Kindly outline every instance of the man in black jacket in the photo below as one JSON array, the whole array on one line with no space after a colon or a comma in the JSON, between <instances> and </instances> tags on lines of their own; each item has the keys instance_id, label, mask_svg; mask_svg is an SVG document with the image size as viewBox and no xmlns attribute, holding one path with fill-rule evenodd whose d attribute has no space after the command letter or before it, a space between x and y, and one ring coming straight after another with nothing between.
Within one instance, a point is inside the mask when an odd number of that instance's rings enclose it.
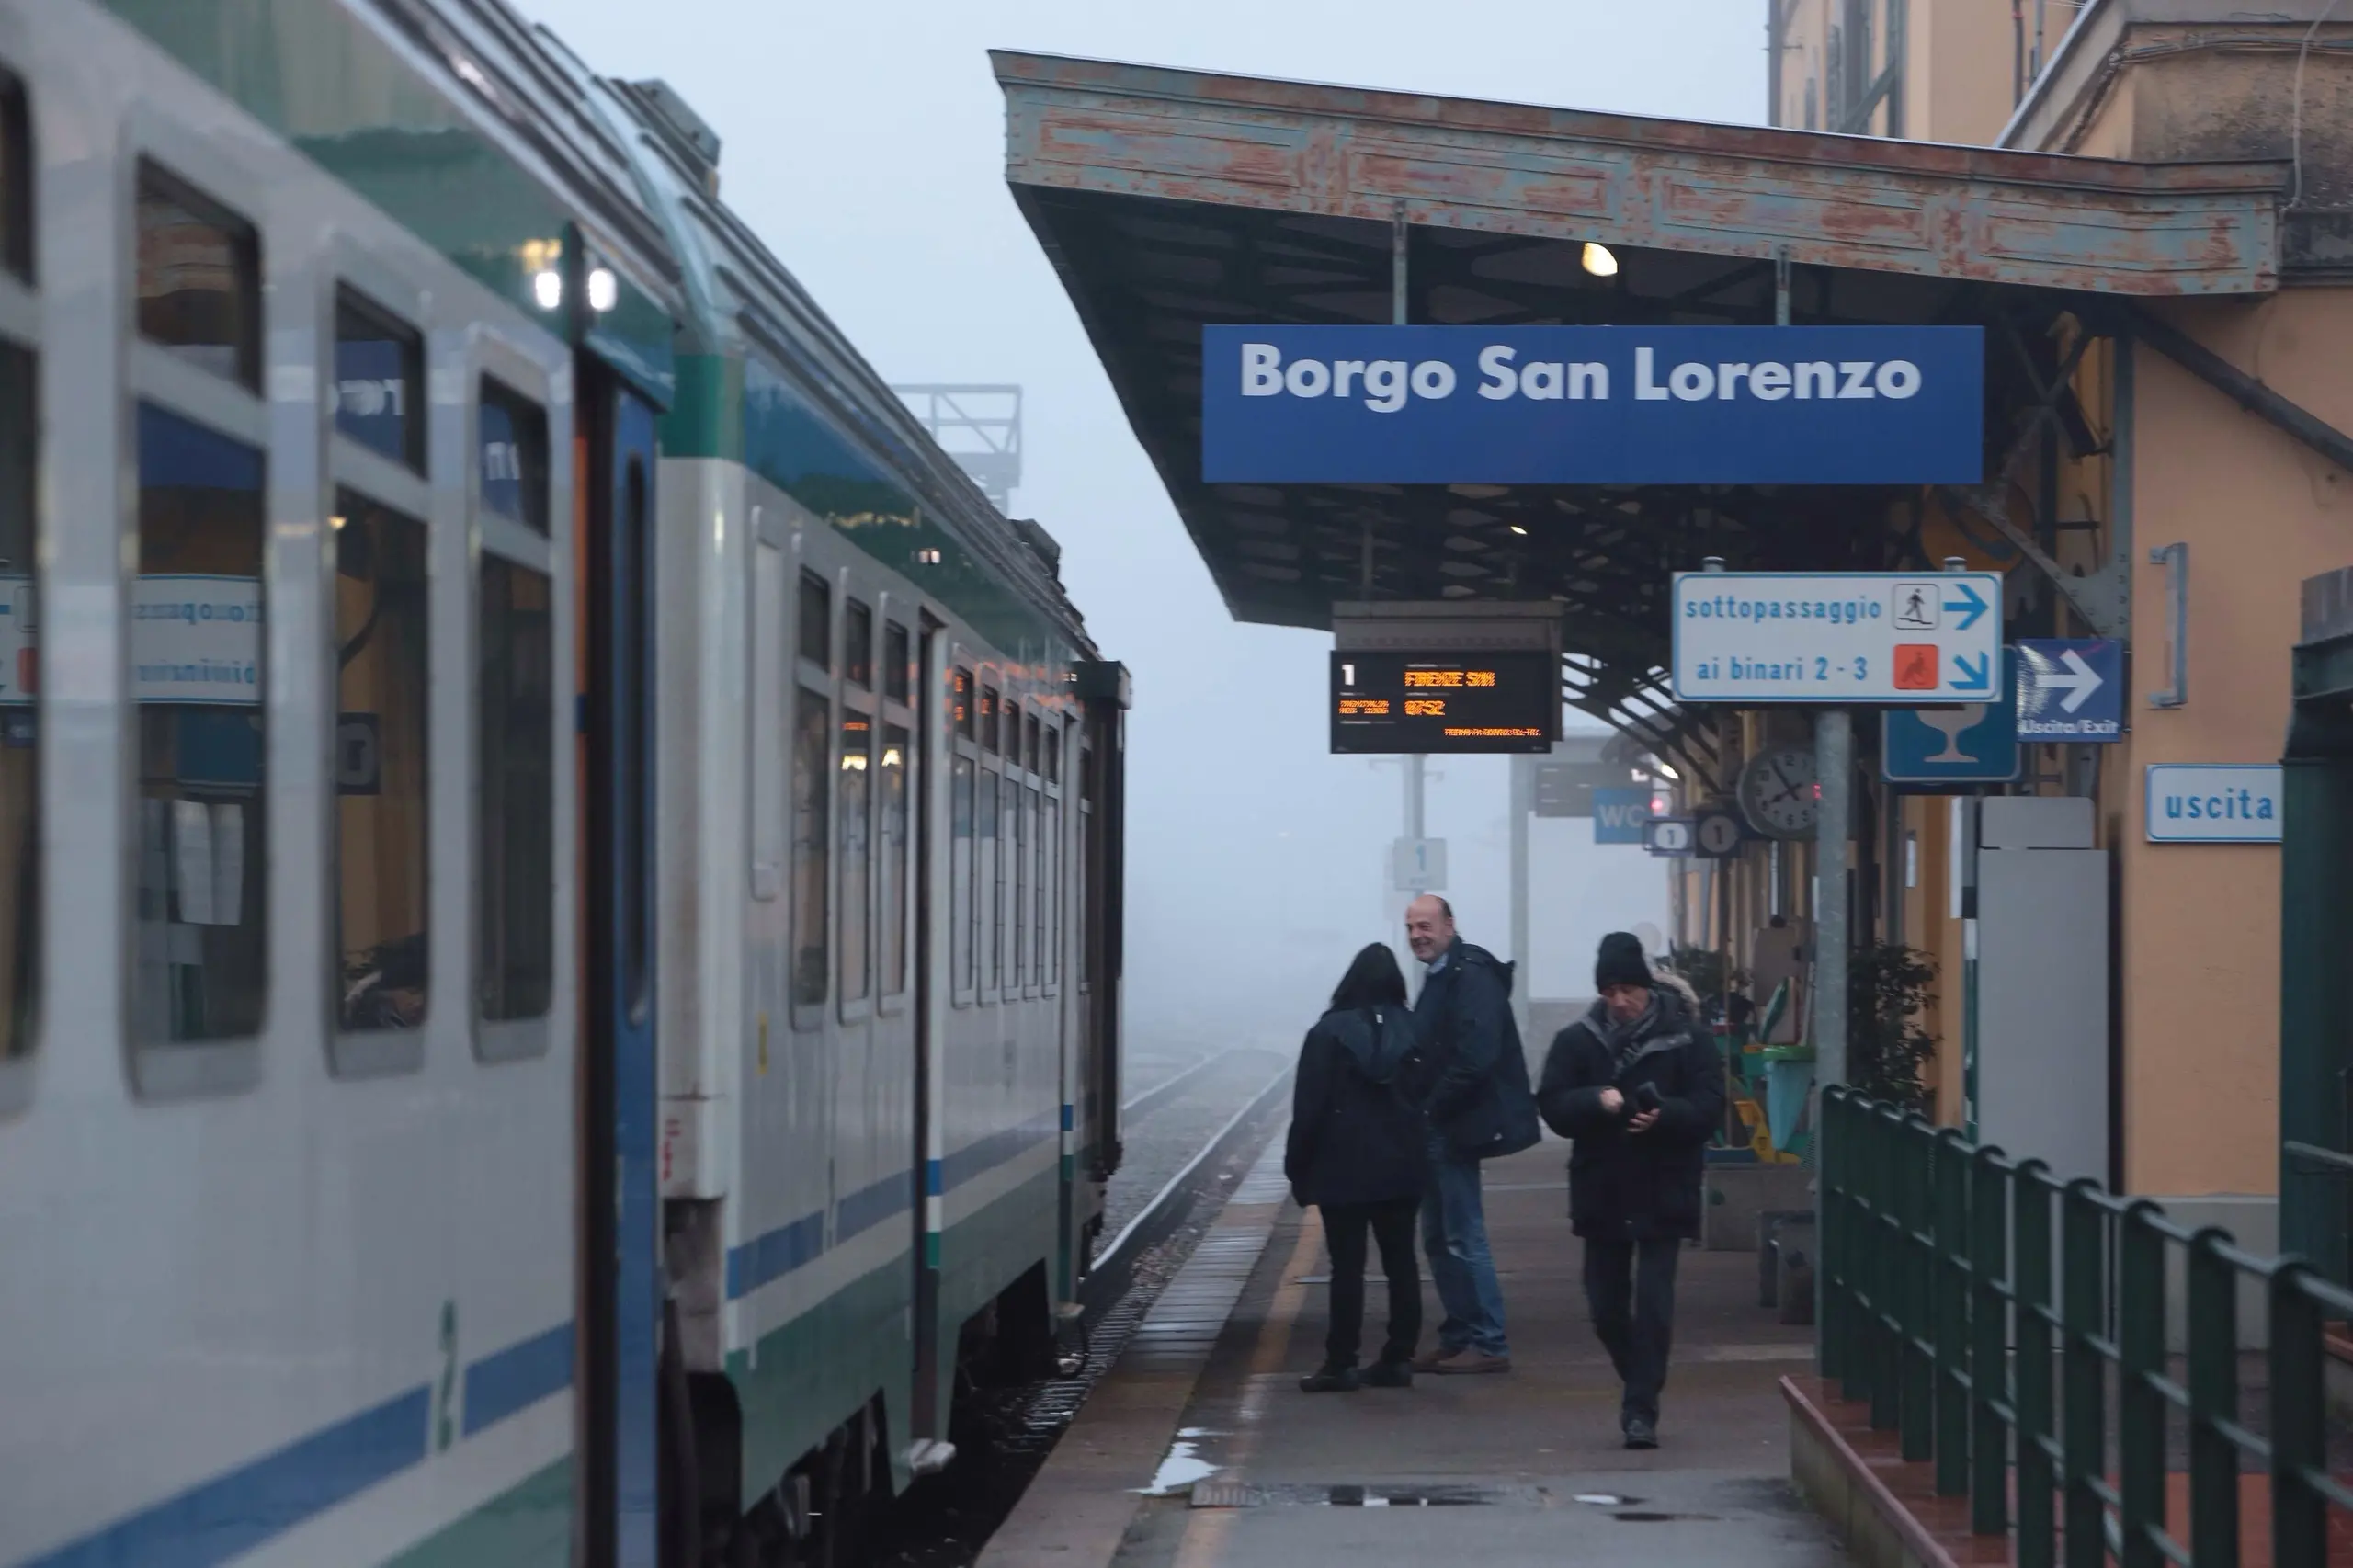
<instances>
[{"instance_id":1,"label":"man in black jacket","mask_svg":"<svg viewBox=\"0 0 2353 1568\"><path fill-rule=\"evenodd\" d=\"M1416 1369L1442 1373L1503 1373L1511 1369L1502 1300L1483 1220L1480 1161L1530 1148L1540 1137L1522 1049L1509 1004L1511 970L1483 949L1458 939L1450 906L1441 898L1425 894L1407 907L1407 936L1414 955L1429 968L1414 1012L1426 1059L1418 1098L1429 1125L1429 1185L1423 1207L1423 1242L1445 1315L1434 1350L1415 1363Z\"/></svg>"},{"instance_id":2,"label":"man in black jacket","mask_svg":"<svg viewBox=\"0 0 2353 1568\"><path fill-rule=\"evenodd\" d=\"M1683 1241L1699 1235L1706 1143L1722 1116L1724 1067L1711 1040L1702 1032L1696 1000L1677 976L1652 973L1637 938L1620 931L1602 939L1595 971L1598 999L1584 1018L1559 1032L1550 1048L1537 1096L1545 1122L1574 1143L1570 1165L1572 1228L1584 1241L1584 1285L1595 1329L1624 1384L1621 1424L1627 1449L1653 1449L1671 1342L1675 1276Z\"/></svg>"}]
</instances>

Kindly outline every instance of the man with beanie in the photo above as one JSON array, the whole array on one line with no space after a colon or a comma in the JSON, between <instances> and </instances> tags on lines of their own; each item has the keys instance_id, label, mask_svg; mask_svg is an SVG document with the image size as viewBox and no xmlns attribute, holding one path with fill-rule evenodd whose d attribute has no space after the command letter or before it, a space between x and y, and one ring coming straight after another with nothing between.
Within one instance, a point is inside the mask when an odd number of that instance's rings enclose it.
<instances>
[{"instance_id":1,"label":"man with beanie","mask_svg":"<svg viewBox=\"0 0 2353 1568\"><path fill-rule=\"evenodd\" d=\"M1506 1372L1511 1369L1502 1300L1483 1220L1481 1161L1529 1149L1541 1138L1524 1053L1509 1002L1512 967L1458 937L1450 907L1443 898L1423 894L1407 907L1408 946L1428 969L1414 1011L1424 1062L1409 1089L1428 1127L1428 1182L1422 1212L1422 1233L1433 1279L1445 1312L1435 1349L1415 1362L1415 1369L1443 1374Z\"/></svg>"},{"instance_id":2,"label":"man with beanie","mask_svg":"<svg viewBox=\"0 0 2353 1568\"><path fill-rule=\"evenodd\" d=\"M1584 1018L1559 1032L1551 1044L1537 1098L1545 1122L1574 1143L1569 1166L1573 1230L1584 1242L1583 1282L1594 1327L1622 1381L1621 1427L1628 1449L1654 1449L1671 1341L1675 1279L1682 1244L1699 1233L1705 1144L1722 1116L1724 1070L1714 1044L1699 1028L1699 1007L1688 984L1669 971L1654 974L1636 937L1620 931L1603 937L1595 968L1598 998Z\"/></svg>"}]
</instances>

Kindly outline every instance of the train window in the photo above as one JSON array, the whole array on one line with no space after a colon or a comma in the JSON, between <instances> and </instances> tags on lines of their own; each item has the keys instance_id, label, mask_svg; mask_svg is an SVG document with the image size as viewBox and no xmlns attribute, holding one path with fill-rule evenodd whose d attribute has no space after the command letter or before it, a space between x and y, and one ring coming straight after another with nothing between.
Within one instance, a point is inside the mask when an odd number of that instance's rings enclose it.
<instances>
[{"instance_id":1,"label":"train window","mask_svg":"<svg viewBox=\"0 0 2353 1568\"><path fill-rule=\"evenodd\" d=\"M844 614L844 656L845 676L853 686L870 690L873 684L872 652L872 611L867 605L853 599L846 601Z\"/></svg>"},{"instance_id":2,"label":"train window","mask_svg":"<svg viewBox=\"0 0 2353 1568\"><path fill-rule=\"evenodd\" d=\"M481 382L478 435L482 504L489 510L544 535L549 532L549 437L545 413L538 404L487 376Z\"/></svg>"},{"instance_id":3,"label":"train window","mask_svg":"<svg viewBox=\"0 0 2353 1568\"><path fill-rule=\"evenodd\" d=\"M1061 777L1061 736L1059 725L1048 725L1044 734L1044 776L1048 784L1059 784Z\"/></svg>"},{"instance_id":4,"label":"train window","mask_svg":"<svg viewBox=\"0 0 2353 1568\"><path fill-rule=\"evenodd\" d=\"M480 1017L491 1021L529 1018L547 1013L552 994L554 950L553 839L553 595L548 575L486 553L482 557L477 613L477 979Z\"/></svg>"},{"instance_id":5,"label":"train window","mask_svg":"<svg viewBox=\"0 0 2353 1568\"><path fill-rule=\"evenodd\" d=\"M419 332L346 288L337 293L335 380L330 393L337 431L391 460L421 473L426 471L425 409L420 394L423 383L423 341Z\"/></svg>"},{"instance_id":6,"label":"train window","mask_svg":"<svg viewBox=\"0 0 2353 1568\"><path fill-rule=\"evenodd\" d=\"M1044 829L1041 838L1041 888L1046 890L1047 909L1041 917L1046 933L1044 950L1047 960L1045 981L1048 985L1058 985L1062 977L1062 949L1064 939L1062 916L1063 907L1062 824L1061 800L1051 793L1043 800Z\"/></svg>"},{"instance_id":7,"label":"train window","mask_svg":"<svg viewBox=\"0 0 2353 1568\"><path fill-rule=\"evenodd\" d=\"M1007 829L1005 844L1013 863L1006 911L1010 926L1009 979L1014 985L1027 984L1031 979L1029 962L1031 945L1029 934L1029 864L1032 815L1024 805L1025 789L1010 773L1005 780Z\"/></svg>"},{"instance_id":8,"label":"train window","mask_svg":"<svg viewBox=\"0 0 2353 1568\"><path fill-rule=\"evenodd\" d=\"M845 707L840 726L838 842L841 858L840 886L839 996L844 1004L866 999L870 990L869 927L873 721L865 715Z\"/></svg>"},{"instance_id":9,"label":"train window","mask_svg":"<svg viewBox=\"0 0 2353 1568\"><path fill-rule=\"evenodd\" d=\"M1051 886L1048 875L1048 848L1044 827L1041 793L1034 785L1026 791L1025 812L1032 871L1031 892L1027 913L1030 937L1031 960L1027 978L1032 985L1043 983L1048 976L1046 915Z\"/></svg>"},{"instance_id":10,"label":"train window","mask_svg":"<svg viewBox=\"0 0 2353 1568\"><path fill-rule=\"evenodd\" d=\"M348 492L339 492L334 517L337 691L335 947L340 1028L347 1031L415 1028L423 1021L428 995L428 583L426 525Z\"/></svg>"},{"instance_id":11,"label":"train window","mask_svg":"<svg viewBox=\"0 0 2353 1568\"><path fill-rule=\"evenodd\" d=\"M799 652L801 658L822 669L831 670L831 595L824 579L813 574L804 573L801 578L799 599Z\"/></svg>"},{"instance_id":12,"label":"train window","mask_svg":"<svg viewBox=\"0 0 2353 1568\"><path fill-rule=\"evenodd\" d=\"M263 679L265 460L260 452L150 404L138 407L139 562L132 612L132 682L139 733L139 927L131 999L134 1039L147 1045L251 1037L261 1028L267 982L266 726Z\"/></svg>"},{"instance_id":13,"label":"train window","mask_svg":"<svg viewBox=\"0 0 2353 1568\"><path fill-rule=\"evenodd\" d=\"M951 779L951 974L953 988L960 999L968 999L977 987L974 899L976 878L976 823L975 796L977 767L974 758L959 755L953 759Z\"/></svg>"},{"instance_id":14,"label":"train window","mask_svg":"<svg viewBox=\"0 0 2353 1568\"><path fill-rule=\"evenodd\" d=\"M36 562L36 464L39 436L36 358L18 347L0 343L0 1061L29 1052L39 964L40 922L39 752Z\"/></svg>"},{"instance_id":15,"label":"train window","mask_svg":"<svg viewBox=\"0 0 2353 1568\"><path fill-rule=\"evenodd\" d=\"M955 733L970 740L977 735L973 674L970 668L958 666L952 672L952 697Z\"/></svg>"},{"instance_id":16,"label":"train window","mask_svg":"<svg viewBox=\"0 0 2353 1568\"><path fill-rule=\"evenodd\" d=\"M881 672L885 698L903 704L910 701L911 681L911 644L908 628L894 622L885 622Z\"/></svg>"},{"instance_id":17,"label":"train window","mask_svg":"<svg viewBox=\"0 0 2353 1568\"><path fill-rule=\"evenodd\" d=\"M140 334L186 362L258 392L261 326L259 243L254 226L155 165L142 160L137 174L137 314Z\"/></svg>"},{"instance_id":18,"label":"train window","mask_svg":"<svg viewBox=\"0 0 2353 1568\"><path fill-rule=\"evenodd\" d=\"M784 743L783 733L787 702L783 627L787 577L783 549L764 539L756 543L754 560L749 729L751 810L751 888L754 900L772 903L782 892L786 838Z\"/></svg>"},{"instance_id":19,"label":"train window","mask_svg":"<svg viewBox=\"0 0 2353 1568\"><path fill-rule=\"evenodd\" d=\"M881 893L879 961L883 995L897 995L906 989L906 937L909 866L910 794L908 781L910 732L897 725L884 726L880 756Z\"/></svg>"},{"instance_id":20,"label":"train window","mask_svg":"<svg viewBox=\"0 0 2353 1568\"><path fill-rule=\"evenodd\" d=\"M1082 743L1078 748L1078 771L1080 793L1076 807L1079 852L1077 868L1072 881L1072 924L1080 945L1077 980L1082 987L1090 985L1095 977L1095 948L1088 924L1091 901L1089 876L1093 862L1095 757L1092 748Z\"/></svg>"},{"instance_id":21,"label":"train window","mask_svg":"<svg viewBox=\"0 0 2353 1568\"><path fill-rule=\"evenodd\" d=\"M0 265L28 285L34 281L33 211L32 142L28 102L22 83L13 75L0 71Z\"/></svg>"},{"instance_id":22,"label":"train window","mask_svg":"<svg viewBox=\"0 0 2353 1568\"><path fill-rule=\"evenodd\" d=\"M1003 923L999 916L1004 870L1000 851L1002 823L1000 803L1002 778L994 768L983 768L981 773L977 821L979 837L978 897L979 912L976 917L976 937L983 953L984 983L992 992L1001 989L1004 976Z\"/></svg>"},{"instance_id":23,"label":"train window","mask_svg":"<svg viewBox=\"0 0 2353 1568\"><path fill-rule=\"evenodd\" d=\"M1029 716L1025 722L1024 767L1034 774L1040 769L1041 726L1038 717Z\"/></svg>"},{"instance_id":24,"label":"train window","mask_svg":"<svg viewBox=\"0 0 2353 1568\"><path fill-rule=\"evenodd\" d=\"M792 842L791 938L793 944L792 1000L796 1005L815 1006L825 1001L827 983L829 854L831 704L826 696L803 688L799 690L791 762Z\"/></svg>"},{"instance_id":25,"label":"train window","mask_svg":"<svg viewBox=\"0 0 2353 1568\"><path fill-rule=\"evenodd\" d=\"M999 744L998 722L999 695L995 688L984 686L981 688L979 705L979 737L982 747L988 752L996 753Z\"/></svg>"}]
</instances>

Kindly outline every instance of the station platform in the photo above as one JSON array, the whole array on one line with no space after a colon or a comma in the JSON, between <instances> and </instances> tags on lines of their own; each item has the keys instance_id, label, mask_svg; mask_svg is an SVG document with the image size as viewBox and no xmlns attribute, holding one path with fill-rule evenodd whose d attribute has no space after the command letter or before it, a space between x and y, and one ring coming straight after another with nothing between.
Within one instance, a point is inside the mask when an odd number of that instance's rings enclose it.
<instances>
[{"instance_id":1,"label":"station platform","mask_svg":"<svg viewBox=\"0 0 2353 1568\"><path fill-rule=\"evenodd\" d=\"M1675 1349L1655 1452L1620 1447L1618 1381L1591 1330L1579 1283L1581 1247L1566 1223L1564 1143L1549 1138L1533 1151L1488 1165L1486 1210L1506 1309L1515 1369L1506 1375L1418 1377L1413 1389L1306 1396L1296 1383L1321 1362L1328 1269L1317 1217L1289 1203L1276 1141L1125 1348L980 1561L981 1568L1260 1568L1305 1563L1506 1565L1587 1562L1804 1568L1844 1562L1840 1547L1790 1484L1789 1412L1779 1381L1811 1369L1811 1329L1781 1325L1757 1301L1754 1254L1688 1250L1680 1271ZM1382 1298L1378 1279L1369 1286L1367 1345L1378 1346ZM1440 1316L1427 1283L1427 1324Z\"/></svg>"}]
</instances>

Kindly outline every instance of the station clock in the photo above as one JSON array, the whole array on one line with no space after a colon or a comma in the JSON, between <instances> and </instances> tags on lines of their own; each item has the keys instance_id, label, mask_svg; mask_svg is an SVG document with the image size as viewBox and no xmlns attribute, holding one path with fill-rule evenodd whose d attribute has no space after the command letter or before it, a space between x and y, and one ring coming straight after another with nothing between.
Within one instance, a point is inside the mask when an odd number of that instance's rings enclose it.
<instances>
[{"instance_id":1,"label":"station clock","mask_svg":"<svg viewBox=\"0 0 2353 1568\"><path fill-rule=\"evenodd\" d=\"M1818 815L1819 791L1814 754L1808 747L1784 746L1768 749L1746 762L1737 780L1736 798L1742 812L1753 829L1764 836L1783 840L1800 840L1813 834Z\"/></svg>"}]
</instances>

